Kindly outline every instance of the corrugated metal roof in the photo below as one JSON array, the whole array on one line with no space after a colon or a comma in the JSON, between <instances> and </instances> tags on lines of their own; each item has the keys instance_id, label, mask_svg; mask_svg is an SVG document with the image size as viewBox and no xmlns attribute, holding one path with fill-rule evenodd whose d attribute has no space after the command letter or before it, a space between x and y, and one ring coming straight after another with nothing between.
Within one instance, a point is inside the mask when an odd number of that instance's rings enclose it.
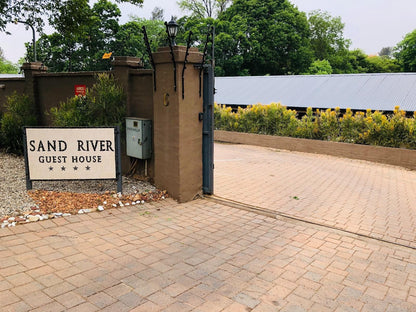
<instances>
[{"instance_id":1,"label":"corrugated metal roof","mask_svg":"<svg viewBox=\"0 0 416 312\"><path fill-rule=\"evenodd\" d=\"M24 78L24 75L22 74L0 74L0 78Z\"/></svg>"},{"instance_id":2,"label":"corrugated metal roof","mask_svg":"<svg viewBox=\"0 0 416 312\"><path fill-rule=\"evenodd\" d=\"M343 109L348 108L359 110L369 109L373 110L392 111L396 105L406 111L416 111L416 73L384 73L382 74L353 74L329 75L270 76L216 77L215 82L216 91L215 100L218 104L237 105L269 104L273 102L279 102L283 105L290 107L334 108L338 106Z\"/></svg>"}]
</instances>

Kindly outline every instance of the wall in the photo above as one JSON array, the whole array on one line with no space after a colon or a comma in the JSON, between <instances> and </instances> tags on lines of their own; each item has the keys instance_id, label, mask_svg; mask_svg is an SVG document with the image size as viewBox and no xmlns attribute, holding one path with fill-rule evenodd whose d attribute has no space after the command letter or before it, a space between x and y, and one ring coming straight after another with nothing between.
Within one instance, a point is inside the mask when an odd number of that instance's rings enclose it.
<instances>
[{"instance_id":1,"label":"wall","mask_svg":"<svg viewBox=\"0 0 416 312\"><path fill-rule=\"evenodd\" d=\"M74 72L48 73L47 68L37 61L36 63L25 63L22 67L25 73L25 78L0 78L0 85L4 85L4 88L0 88L0 111L4 111L7 97L15 91L19 93L24 93L33 98L40 122L42 126L47 126L51 125L51 121L46 113L49 112L51 107L55 107L69 98L75 96L74 89L75 85L86 85L87 88L94 84L96 75L102 72ZM115 57L113 64L114 70L110 71L118 80L126 92L127 98L127 113L130 117L153 118L153 89L152 71L143 69L139 58L131 57Z\"/></svg>"},{"instance_id":2,"label":"wall","mask_svg":"<svg viewBox=\"0 0 416 312\"><path fill-rule=\"evenodd\" d=\"M254 145L301 152L323 154L347 158L356 159L375 162L392 165L401 166L409 169L416 170L416 150L383 147L344 143L314 140L254 134L216 130L214 133L214 138L216 141L240 144Z\"/></svg>"},{"instance_id":3,"label":"wall","mask_svg":"<svg viewBox=\"0 0 416 312\"><path fill-rule=\"evenodd\" d=\"M199 93L199 84L200 70L194 65L200 65L203 58L196 48L192 48L188 51L184 46L174 46L171 51L168 47L161 48L154 54L156 77L156 91L153 86L153 70L143 70L141 59L132 57L116 57L112 63L113 68L111 72L125 91L127 99L127 117L138 117L152 120L153 126L153 155L149 161L139 160L135 172L143 173L146 164L149 177L160 189L166 189L171 196L181 202L192 200L197 195L202 193L202 123L199 119L199 114L203 111L202 104L203 100ZM15 89L26 94L33 99L35 110L39 116L40 126L48 126L52 124L47 114L50 109L74 95L74 86L80 84L90 87L94 84L96 72L56 73L46 73L47 69L40 62L24 63L23 68L26 78L19 80L20 85L13 85L13 80L8 80L6 84L6 90ZM126 137L121 137L122 167L123 174L129 172L132 165L136 165L136 161L126 155ZM177 86L176 91L173 82L173 69L172 54L175 58L177 66L176 76ZM4 107L5 101L4 96L0 101L0 107ZM185 64L184 85L181 74ZM184 98L181 93L183 84L185 87ZM169 97L169 104L165 101Z\"/></svg>"},{"instance_id":4,"label":"wall","mask_svg":"<svg viewBox=\"0 0 416 312\"><path fill-rule=\"evenodd\" d=\"M2 87L0 87L0 112L4 112L5 110L4 106L6 102L8 96L12 95L15 90L19 93L20 93L24 92L25 86L25 79L23 78L0 78L0 85L2 85Z\"/></svg>"},{"instance_id":5,"label":"wall","mask_svg":"<svg viewBox=\"0 0 416 312\"><path fill-rule=\"evenodd\" d=\"M84 85L88 88L92 87L95 81L95 77L99 72L74 72L48 73L46 68L39 62L32 63L25 63L22 68L25 74L25 78L4 78L0 79L0 85L4 85L4 88L0 88L0 111L4 112L7 97L15 91L19 93L24 93L33 99L35 107L39 120L41 126L52 126L48 113L52 107L56 107L62 102L75 95L75 85ZM130 57L115 57L113 64L113 70L109 72L115 76L115 77L126 92L127 100L127 116L145 118L153 120L153 74L152 70L146 70L142 68L142 64L140 58ZM130 167L131 159L125 155L124 137L122 139L122 164L123 172L127 172ZM148 163L148 173L151 179L154 174L152 158ZM138 173L144 173L145 161L138 161Z\"/></svg>"},{"instance_id":6,"label":"wall","mask_svg":"<svg viewBox=\"0 0 416 312\"><path fill-rule=\"evenodd\" d=\"M74 89L75 85L84 85L88 88L92 87L95 81L95 76L98 72L77 72L75 73L42 73L36 74L37 94L37 98L36 100L40 115L40 122L44 125L51 125L51 121L46 112L49 112L52 107L56 107L61 103L74 96Z\"/></svg>"}]
</instances>

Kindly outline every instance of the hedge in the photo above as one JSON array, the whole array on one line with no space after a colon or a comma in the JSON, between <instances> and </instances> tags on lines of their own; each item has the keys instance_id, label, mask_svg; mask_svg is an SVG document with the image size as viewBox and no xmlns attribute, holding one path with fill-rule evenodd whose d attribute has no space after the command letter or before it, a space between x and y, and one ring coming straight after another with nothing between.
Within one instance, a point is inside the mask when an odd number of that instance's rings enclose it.
<instances>
[{"instance_id":1,"label":"hedge","mask_svg":"<svg viewBox=\"0 0 416 312\"><path fill-rule=\"evenodd\" d=\"M365 112L360 111L353 113L349 107L342 115L339 107L322 111L318 109L307 108L306 114L300 118L295 110L288 109L279 103L272 103L268 105L257 104L243 109L239 107L237 112L232 112L231 107L214 104L214 111L215 129L222 130L273 135L322 140L401 148L416 149L416 111L412 118L407 117L405 112L396 106L392 114L384 114L379 111L373 111L369 109Z\"/></svg>"}]
</instances>

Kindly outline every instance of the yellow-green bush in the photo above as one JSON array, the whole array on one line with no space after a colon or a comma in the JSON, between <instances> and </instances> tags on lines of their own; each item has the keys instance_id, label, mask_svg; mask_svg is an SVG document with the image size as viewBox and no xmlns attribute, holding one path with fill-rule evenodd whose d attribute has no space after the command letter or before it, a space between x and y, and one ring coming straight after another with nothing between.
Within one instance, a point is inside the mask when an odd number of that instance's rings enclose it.
<instances>
[{"instance_id":1,"label":"yellow-green bush","mask_svg":"<svg viewBox=\"0 0 416 312\"><path fill-rule=\"evenodd\" d=\"M322 111L318 109L314 111L309 107L302 118L298 118L296 111L288 109L279 103L272 103L268 105L257 104L243 109L239 107L237 112L232 112L231 108L215 104L214 109L215 128L221 130L264 134L324 140L342 142L393 147L400 147L412 149L416 149L416 111L412 118L408 118L403 110L396 106L392 114L386 115L378 111L353 112L349 108L342 115L339 107Z\"/></svg>"}]
</instances>

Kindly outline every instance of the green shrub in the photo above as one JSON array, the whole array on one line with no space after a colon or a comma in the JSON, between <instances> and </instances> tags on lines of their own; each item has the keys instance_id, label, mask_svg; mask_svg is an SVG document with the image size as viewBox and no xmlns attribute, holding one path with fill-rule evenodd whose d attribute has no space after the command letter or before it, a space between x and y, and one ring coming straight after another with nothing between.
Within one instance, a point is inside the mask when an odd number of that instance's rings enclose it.
<instances>
[{"instance_id":1,"label":"green shrub","mask_svg":"<svg viewBox=\"0 0 416 312\"><path fill-rule=\"evenodd\" d=\"M412 149L416 149L416 111L412 118L407 118L405 112L396 107L391 115L385 115L379 111L353 112L348 108L345 113L341 116L339 107L322 111L318 109L314 112L311 108L307 109L306 113L301 119L297 118L296 112L288 109L280 104L273 103L269 105L257 104L244 109L239 108L237 112L232 112L230 107L214 105L215 129L235 131L294 137L352 143L393 147L400 147Z\"/></svg>"},{"instance_id":2,"label":"green shrub","mask_svg":"<svg viewBox=\"0 0 416 312\"><path fill-rule=\"evenodd\" d=\"M50 113L52 119L53 125L65 127L78 126L122 126L126 112L126 98L123 90L116 82L113 76L104 73L97 75L97 80L91 89L87 89L86 95L82 97L74 97L69 99L65 102L61 102L58 107L51 108Z\"/></svg>"},{"instance_id":3,"label":"green shrub","mask_svg":"<svg viewBox=\"0 0 416 312\"><path fill-rule=\"evenodd\" d=\"M1 119L0 135L1 139L1 147L6 149L7 152L19 154L23 154L23 126L37 126L37 121L36 114L34 110L34 105L27 95L14 93L7 98L6 109Z\"/></svg>"}]
</instances>

